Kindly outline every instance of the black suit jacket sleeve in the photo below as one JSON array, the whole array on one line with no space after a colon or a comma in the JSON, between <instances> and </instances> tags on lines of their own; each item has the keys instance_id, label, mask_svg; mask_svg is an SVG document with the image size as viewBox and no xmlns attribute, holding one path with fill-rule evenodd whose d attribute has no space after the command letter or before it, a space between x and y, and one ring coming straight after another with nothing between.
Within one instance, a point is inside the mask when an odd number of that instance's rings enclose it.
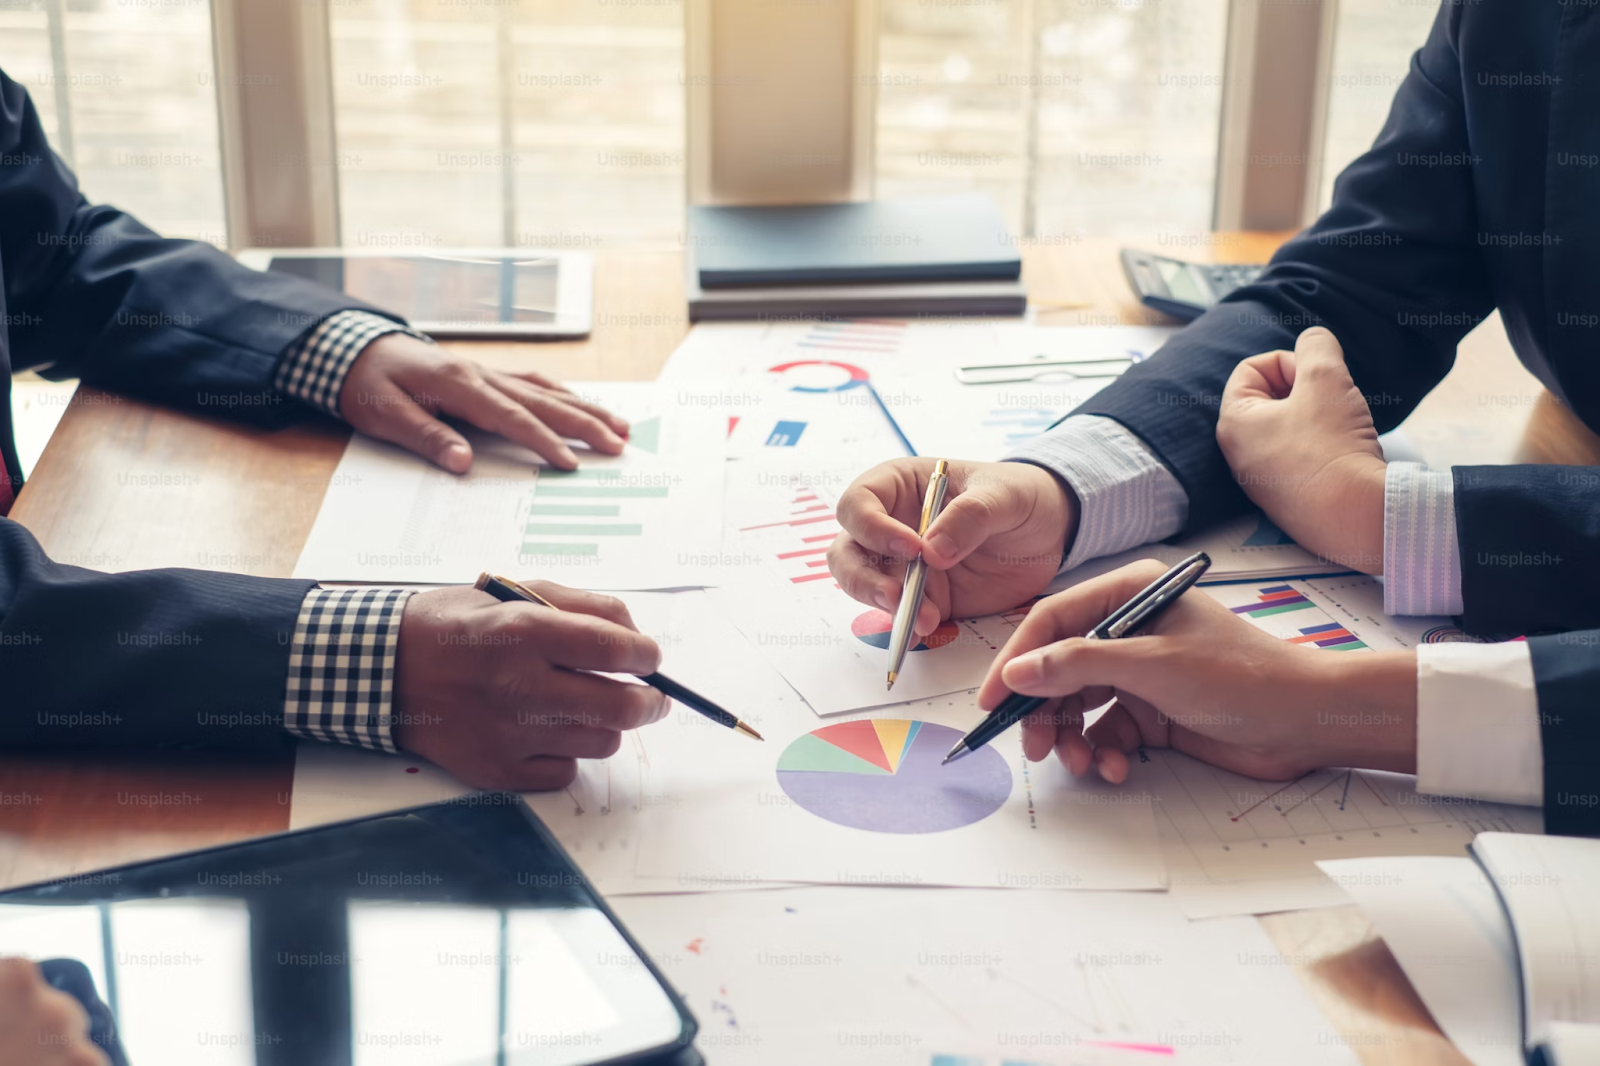
<instances>
[{"instance_id":1,"label":"black suit jacket sleeve","mask_svg":"<svg viewBox=\"0 0 1600 1066\"><path fill-rule=\"evenodd\" d=\"M337 291L281 275L252 271L206 243L162 238L118 208L90 204L80 193L74 175L49 147L30 97L22 87L0 72L0 260L5 276L4 306L13 369L47 365L50 377L79 377L89 384L170 406L268 425L282 424L305 410L270 387L279 357L294 340L328 315L351 308L383 313Z\"/></svg>"},{"instance_id":2,"label":"black suit jacket sleeve","mask_svg":"<svg viewBox=\"0 0 1600 1066\"><path fill-rule=\"evenodd\" d=\"M1396 95L1389 118L1373 147L1338 178L1332 206L1314 225L1282 247L1260 280L1213 308L1162 348L1152 359L1133 368L1074 413L1111 416L1142 438L1173 472L1189 496L1188 529L1198 530L1241 511L1247 504L1214 440L1222 389L1237 362L1254 354L1293 346L1297 333L1320 323L1334 332L1344 349L1354 380L1367 398L1380 432L1394 428L1450 369L1458 341L1493 308L1493 299L1476 244L1476 215L1460 68L1454 37L1463 5L1446 3Z\"/></svg>"},{"instance_id":3,"label":"black suit jacket sleeve","mask_svg":"<svg viewBox=\"0 0 1600 1066\"><path fill-rule=\"evenodd\" d=\"M0 747L86 744L173 747L274 748L289 742L282 725L290 645L300 605L314 582L265 579L191 570L165 570L104 574L50 561L23 526L0 518L0 709Z\"/></svg>"},{"instance_id":4,"label":"black suit jacket sleeve","mask_svg":"<svg viewBox=\"0 0 1600 1066\"><path fill-rule=\"evenodd\" d=\"M1544 766L1544 808L1546 832L1554 834L1600 836L1600 698L1600 629L1529 639L1529 647L1535 675Z\"/></svg>"}]
</instances>

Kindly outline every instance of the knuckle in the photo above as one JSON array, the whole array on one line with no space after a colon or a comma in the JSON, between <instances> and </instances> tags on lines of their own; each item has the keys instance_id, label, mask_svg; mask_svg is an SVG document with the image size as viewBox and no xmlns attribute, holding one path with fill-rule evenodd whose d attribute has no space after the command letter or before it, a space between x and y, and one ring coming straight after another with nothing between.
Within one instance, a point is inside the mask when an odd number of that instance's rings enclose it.
<instances>
[{"instance_id":1,"label":"knuckle","mask_svg":"<svg viewBox=\"0 0 1600 1066\"><path fill-rule=\"evenodd\" d=\"M467 360L456 357L445 357L441 362L438 368L438 372L441 377L454 383L463 385L475 383L480 376L476 365Z\"/></svg>"},{"instance_id":2,"label":"knuckle","mask_svg":"<svg viewBox=\"0 0 1600 1066\"><path fill-rule=\"evenodd\" d=\"M609 618L632 618L625 603L619 597L601 594L596 596L595 605L599 612Z\"/></svg>"}]
</instances>

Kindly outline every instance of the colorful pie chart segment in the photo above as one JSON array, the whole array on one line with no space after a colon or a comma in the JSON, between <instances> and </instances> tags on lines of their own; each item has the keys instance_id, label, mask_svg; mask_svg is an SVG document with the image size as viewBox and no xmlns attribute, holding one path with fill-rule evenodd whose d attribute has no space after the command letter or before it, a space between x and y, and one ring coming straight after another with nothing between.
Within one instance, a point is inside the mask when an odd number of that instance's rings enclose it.
<instances>
[{"instance_id":1,"label":"colorful pie chart segment","mask_svg":"<svg viewBox=\"0 0 1600 1066\"><path fill-rule=\"evenodd\" d=\"M780 787L797 806L834 824L872 832L916 834L948 831L976 823L1001 809L1014 787L1010 767L993 747L985 747L942 767L941 760L962 734L956 729L916 720L874 719L826 726L796 738L780 755L776 774Z\"/></svg>"},{"instance_id":2,"label":"colorful pie chart segment","mask_svg":"<svg viewBox=\"0 0 1600 1066\"><path fill-rule=\"evenodd\" d=\"M870 610L854 618L851 625L852 634L859 640L876 648L887 650L890 643L893 620L892 615L880 610ZM932 633L923 638L911 651L920 652L945 646L956 640L960 633L959 627L953 622L948 621L943 623Z\"/></svg>"}]
</instances>

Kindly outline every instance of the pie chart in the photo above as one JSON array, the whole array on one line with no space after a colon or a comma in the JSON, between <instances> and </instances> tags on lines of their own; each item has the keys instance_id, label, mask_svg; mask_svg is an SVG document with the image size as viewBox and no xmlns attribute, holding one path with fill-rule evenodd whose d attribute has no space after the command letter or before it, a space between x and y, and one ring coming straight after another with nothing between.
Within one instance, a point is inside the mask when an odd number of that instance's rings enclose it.
<instances>
[{"instance_id":1,"label":"pie chart","mask_svg":"<svg viewBox=\"0 0 1600 1066\"><path fill-rule=\"evenodd\" d=\"M893 621L892 615L880 610L870 610L858 616L851 623L852 634L859 640L877 648L887 650L890 643ZM954 622L946 621L911 648L911 652L920 652L944 646L956 640L961 632Z\"/></svg>"},{"instance_id":2,"label":"pie chart","mask_svg":"<svg viewBox=\"0 0 1600 1066\"><path fill-rule=\"evenodd\" d=\"M979 822L1002 807L1012 791L1012 772L1002 756L987 746L944 766L939 763L963 733L950 727L910 719L874 719L829 725L802 735L790 744L779 757L776 777L785 794L799 807L834 824L872 832L915 834L949 831Z\"/></svg>"}]
</instances>

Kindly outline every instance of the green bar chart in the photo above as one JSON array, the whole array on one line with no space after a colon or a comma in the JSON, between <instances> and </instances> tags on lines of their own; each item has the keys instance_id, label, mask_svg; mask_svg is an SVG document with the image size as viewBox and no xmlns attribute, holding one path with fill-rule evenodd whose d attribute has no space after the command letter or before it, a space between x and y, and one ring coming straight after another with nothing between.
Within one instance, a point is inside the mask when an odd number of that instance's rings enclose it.
<instances>
[{"instance_id":1,"label":"green bar chart","mask_svg":"<svg viewBox=\"0 0 1600 1066\"><path fill-rule=\"evenodd\" d=\"M638 483L642 479L620 468L588 467L572 471L542 470L538 476L532 502L527 506L522 551L523 556L599 556L602 544L617 538L642 538L652 510L660 506L646 501L669 499L670 486Z\"/></svg>"}]
</instances>

